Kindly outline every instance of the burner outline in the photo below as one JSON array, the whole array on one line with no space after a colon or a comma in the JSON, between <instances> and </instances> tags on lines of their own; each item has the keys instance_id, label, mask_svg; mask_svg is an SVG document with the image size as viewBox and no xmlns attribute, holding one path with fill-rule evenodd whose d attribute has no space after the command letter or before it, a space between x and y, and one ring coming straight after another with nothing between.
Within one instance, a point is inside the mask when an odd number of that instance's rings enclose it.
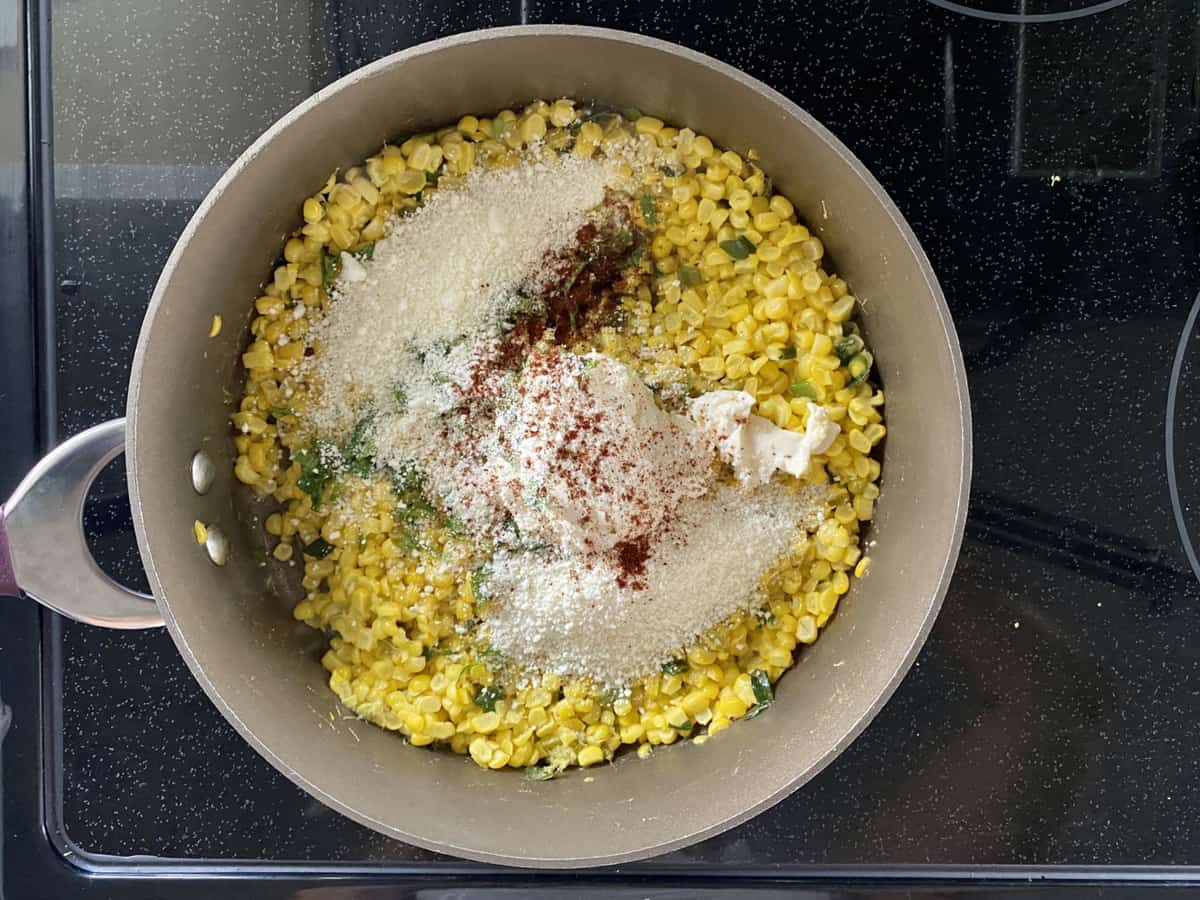
<instances>
[{"instance_id":1,"label":"burner outline","mask_svg":"<svg viewBox=\"0 0 1200 900\"><path fill-rule=\"evenodd\" d=\"M1200 311L1200 295L1199 293L1190 310L1177 346L1168 387L1165 423L1165 459L1167 479L1173 515L1189 563L1196 577L1200 580L1200 564L1185 519L1179 494L1175 460L1175 420L1179 382L1191 337Z\"/></svg>"},{"instance_id":2,"label":"burner outline","mask_svg":"<svg viewBox=\"0 0 1200 900\"><path fill-rule=\"evenodd\" d=\"M979 10L952 0L927 0L927 2L946 10L968 16L997 22L1028 24L1058 22L1081 18L1107 11L1125 5L1130 0L1103 0L1081 9L1046 13L1004 13Z\"/></svg>"}]
</instances>

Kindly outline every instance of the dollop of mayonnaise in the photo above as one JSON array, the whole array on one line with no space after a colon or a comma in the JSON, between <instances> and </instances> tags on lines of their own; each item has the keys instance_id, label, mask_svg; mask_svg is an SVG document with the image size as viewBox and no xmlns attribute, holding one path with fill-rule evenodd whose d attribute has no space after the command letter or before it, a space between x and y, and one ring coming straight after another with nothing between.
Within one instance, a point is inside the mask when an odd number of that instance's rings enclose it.
<instances>
[{"instance_id":1,"label":"dollop of mayonnaise","mask_svg":"<svg viewBox=\"0 0 1200 900\"><path fill-rule=\"evenodd\" d=\"M826 451L840 433L840 427L831 420L823 407L811 402L807 405L808 417L804 434L780 428L767 419L751 413L756 399L745 391L719 390L703 394L691 402L690 414L702 435L732 467L737 478L744 484L755 485L767 482L775 471L783 471L799 478L807 472L813 456Z\"/></svg>"},{"instance_id":2,"label":"dollop of mayonnaise","mask_svg":"<svg viewBox=\"0 0 1200 900\"><path fill-rule=\"evenodd\" d=\"M684 499L703 496L711 478L711 450L689 419L664 412L655 404L654 395L628 366L603 354L577 355L539 348L529 355L519 390L518 402L502 410L497 418L497 450L490 463L499 498L523 534L566 549L603 552L657 531Z\"/></svg>"}]
</instances>

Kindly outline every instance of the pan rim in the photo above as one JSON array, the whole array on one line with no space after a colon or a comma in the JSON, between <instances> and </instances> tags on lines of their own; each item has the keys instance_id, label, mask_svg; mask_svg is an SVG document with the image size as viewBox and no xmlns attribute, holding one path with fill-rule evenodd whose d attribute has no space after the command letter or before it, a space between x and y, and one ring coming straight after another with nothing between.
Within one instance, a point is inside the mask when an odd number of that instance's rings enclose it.
<instances>
[{"instance_id":1,"label":"pan rim","mask_svg":"<svg viewBox=\"0 0 1200 900\"><path fill-rule=\"evenodd\" d=\"M910 226L880 183L834 134L784 95L755 78L712 57L668 41L615 29L569 25L540 24L508 26L470 31L423 43L376 60L333 82L292 108L258 137L223 174L192 215L165 264L144 317L133 359L127 405L127 479L136 537L149 582L169 632L193 677L239 735L288 779L332 809L376 831L421 848L486 863L520 867L575 868L610 865L644 859L686 846L733 828L774 805L819 774L861 734L895 692L923 647L943 604L959 554L965 528L971 476L972 450L971 414L965 368L952 318L934 271ZM843 160L872 193L912 253L933 302L951 360L962 449L952 538L944 552L937 583L922 624L893 668L884 687L835 744L817 760L765 796L731 816L665 840L615 853L573 857L515 856L469 846L429 839L366 815L329 794L286 763L252 729L224 699L199 662L171 610L158 570L144 521L139 488L138 442L141 375L154 322L164 305L168 285L196 230L229 186L264 149L299 118L360 82L412 59L451 48L501 38L537 38L562 36L581 37L633 45L676 56L706 67L756 93L805 126Z\"/></svg>"}]
</instances>

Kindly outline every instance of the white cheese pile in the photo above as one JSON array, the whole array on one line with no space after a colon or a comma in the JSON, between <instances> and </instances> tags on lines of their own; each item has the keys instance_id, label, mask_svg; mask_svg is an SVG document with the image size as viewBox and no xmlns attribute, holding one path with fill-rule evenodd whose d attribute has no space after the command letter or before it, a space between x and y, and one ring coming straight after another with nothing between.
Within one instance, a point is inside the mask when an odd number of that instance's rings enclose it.
<instances>
[{"instance_id":1,"label":"white cheese pile","mask_svg":"<svg viewBox=\"0 0 1200 900\"><path fill-rule=\"evenodd\" d=\"M606 552L623 543L656 532L683 499L706 494L712 475L712 454L688 419L659 410L653 395L630 368L611 357L593 353L581 356L566 353L537 351L529 358L517 401L502 411L496 421L498 440L485 477L494 479L498 499L511 513L522 533L570 551Z\"/></svg>"},{"instance_id":2,"label":"white cheese pile","mask_svg":"<svg viewBox=\"0 0 1200 900\"><path fill-rule=\"evenodd\" d=\"M691 402L690 412L701 432L731 466L740 482L750 485L765 484L777 470L799 477L808 471L812 456L827 451L840 432L839 426L831 420L823 407L811 402L807 404L808 417L804 434L780 428L765 418L751 413L756 399L745 391L719 390L703 394Z\"/></svg>"},{"instance_id":3,"label":"white cheese pile","mask_svg":"<svg viewBox=\"0 0 1200 900\"><path fill-rule=\"evenodd\" d=\"M618 164L614 160L567 155L523 160L507 168L477 168L456 185L442 184L420 208L393 221L387 236L376 243L372 259L365 265L351 259L334 291L334 301L327 315L312 328L320 351L304 364L322 389L311 415L319 430L345 428L347 414L366 402L385 402L397 381L397 362L416 347L425 348L464 337L474 341L492 331L513 301L513 290L536 275L545 257L571 245L579 228L588 222L588 212L604 200L606 189L619 181Z\"/></svg>"},{"instance_id":4,"label":"white cheese pile","mask_svg":"<svg viewBox=\"0 0 1200 900\"><path fill-rule=\"evenodd\" d=\"M761 575L799 538L798 527L814 528L820 523L826 490L823 486L789 487L773 483L751 490L723 484L711 496L682 503L666 537L646 566L644 590L618 585L619 569L606 559L587 559L571 554L550 558L534 553L498 554L488 583L493 597L483 626L493 647L512 658L540 670L566 675L587 675L609 685L621 685L658 668L684 646L739 609L751 609L763 601L757 590Z\"/></svg>"}]
</instances>

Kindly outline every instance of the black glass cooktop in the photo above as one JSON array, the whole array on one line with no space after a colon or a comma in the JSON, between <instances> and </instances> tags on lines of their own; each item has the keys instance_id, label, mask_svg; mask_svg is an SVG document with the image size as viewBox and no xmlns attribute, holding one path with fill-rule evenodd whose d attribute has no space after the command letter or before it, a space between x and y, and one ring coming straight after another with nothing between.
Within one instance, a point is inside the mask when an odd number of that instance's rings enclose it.
<instances>
[{"instance_id":1,"label":"black glass cooktop","mask_svg":"<svg viewBox=\"0 0 1200 900\"><path fill-rule=\"evenodd\" d=\"M223 169L276 117L324 84L386 53L459 30L523 22L595 23L667 38L723 59L778 88L831 128L881 180L919 236L941 280L964 346L974 415L975 473L966 542L944 609L915 668L867 732L810 785L750 823L690 849L602 875L596 891L685 885L842 879L899 891L949 891L958 883L1023 894L1027 878L1144 880L1127 895L1141 897L1153 881L1200 878L1200 651L1200 337L1194 338L1200 292L1200 40L1199 0L862 0L648 3L273 0L117 0L20 5L0 0L0 117L0 207L5 286L0 291L0 495L49 443L122 412L136 331L160 266L194 208ZM447 859L388 840L326 810L283 778L240 740L195 686L165 632L119 634L65 623L16 600L0 600L0 693L15 715L3 748L3 883L9 897L126 896L334 896L386 880L429 889L509 888L530 878ZM118 465L96 490L86 520L103 566L135 585L141 577ZM169 891L149 875L177 876Z\"/></svg>"}]
</instances>

